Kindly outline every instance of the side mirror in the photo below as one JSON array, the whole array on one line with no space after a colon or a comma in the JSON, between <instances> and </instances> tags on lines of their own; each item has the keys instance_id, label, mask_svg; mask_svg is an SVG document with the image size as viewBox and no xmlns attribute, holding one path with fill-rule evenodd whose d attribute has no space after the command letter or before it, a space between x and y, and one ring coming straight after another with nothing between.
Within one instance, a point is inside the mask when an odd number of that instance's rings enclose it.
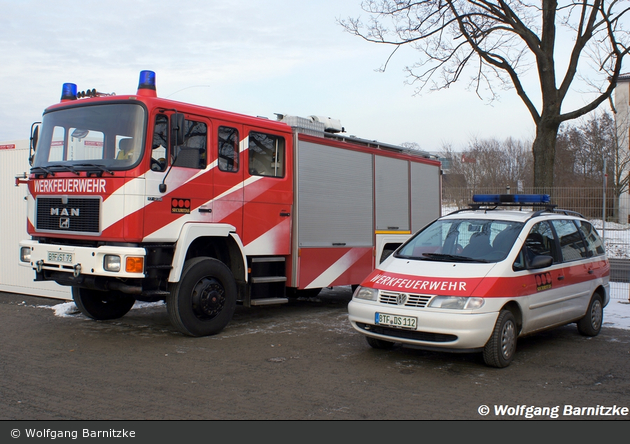
<instances>
[{"instance_id":1,"label":"side mirror","mask_svg":"<svg viewBox=\"0 0 630 444\"><path fill-rule=\"evenodd\" d=\"M183 114L178 113L174 113L171 117L170 121L170 125L172 141L172 146L180 146L184 144L184 136L185 118Z\"/></svg>"},{"instance_id":2,"label":"side mirror","mask_svg":"<svg viewBox=\"0 0 630 444\"><path fill-rule=\"evenodd\" d=\"M553 260L552 256L544 255L536 255L532 260L530 264L530 269L539 269L548 267L552 265L553 261Z\"/></svg>"},{"instance_id":3,"label":"side mirror","mask_svg":"<svg viewBox=\"0 0 630 444\"><path fill-rule=\"evenodd\" d=\"M32 167L35 152L36 150L38 141L39 125L42 122L36 122L32 124L31 129L30 143L29 154L29 163Z\"/></svg>"}]
</instances>

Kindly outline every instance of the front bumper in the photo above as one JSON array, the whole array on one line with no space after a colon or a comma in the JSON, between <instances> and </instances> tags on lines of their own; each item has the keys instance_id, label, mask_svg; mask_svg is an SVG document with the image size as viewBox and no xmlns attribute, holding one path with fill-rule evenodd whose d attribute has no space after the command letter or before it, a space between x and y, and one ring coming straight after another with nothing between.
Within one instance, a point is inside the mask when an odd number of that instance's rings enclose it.
<instances>
[{"instance_id":1,"label":"front bumper","mask_svg":"<svg viewBox=\"0 0 630 444\"><path fill-rule=\"evenodd\" d=\"M422 308L424 309L413 309L353 299L348 305L349 319L353 328L362 334L386 341L403 343L431 349L443 349L453 351L478 351L484 347L492 333L498 316L498 312L491 312L475 313L468 311ZM418 318L418 326L415 330L375 325L375 313L385 313L395 315L414 317Z\"/></svg>"},{"instance_id":2,"label":"front bumper","mask_svg":"<svg viewBox=\"0 0 630 444\"><path fill-rule=\"evenodd\" d=\"M127 258L142 258L145 264L146 252L145 248L135 247L107 246L91 247L67 246L41 243L30 240L20 241L20 248L30 248L30 260L26 262L21 260L20 265L32 268L39 274L45 271L67 273L77 278L83 275L122 278L128 279L133 278L144 278L144 272L129 272L124 269ZM105 256L119 256L122 264L120 271L109 271L104 268L104 262Z\"/></svg>"}]
</instances>

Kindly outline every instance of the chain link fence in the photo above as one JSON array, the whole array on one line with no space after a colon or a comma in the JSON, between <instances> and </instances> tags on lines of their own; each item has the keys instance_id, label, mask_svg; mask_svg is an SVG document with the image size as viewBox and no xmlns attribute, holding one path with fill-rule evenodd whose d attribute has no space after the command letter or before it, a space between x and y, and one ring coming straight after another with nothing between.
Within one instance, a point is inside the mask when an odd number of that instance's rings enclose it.
<instances>
[{"instance_id":1,"label":"chain link fence","mask_svg":"<svg viewBox=\"0 0 630 444\"><path fill-rule=\"evenodd\" d=\"M593 224L604 241L611 266L611 299L630 300L630 226L626 209L630 208L630 199L627 193L618 198L612 189L605 189L601 187L556 187L549 192L541 193L536 189L531 188L519 190L518 194L550 194L551 202L559 208L580 213ZM468 207L474 194L516 194L508 188L494 188L482 187L475 189L460 187L444 187L442 193L442 214Z\"/></svg>"}]
</instances>

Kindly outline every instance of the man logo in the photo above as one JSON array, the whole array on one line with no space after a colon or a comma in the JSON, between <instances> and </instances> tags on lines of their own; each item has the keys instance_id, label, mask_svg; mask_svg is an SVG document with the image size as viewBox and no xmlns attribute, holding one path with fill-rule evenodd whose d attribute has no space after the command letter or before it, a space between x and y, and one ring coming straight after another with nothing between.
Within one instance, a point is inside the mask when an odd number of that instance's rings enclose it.
<instances>
[{"instance_id":1,"label":"man logo","mask_svg":"<svg viewBox=\"0 0 630 444\"><path fill-rule=\"evenodd\" d=\"M62 229L69 229L70 227L70 218L66 217L63 217L59 219L59 227Z\"/></svg>"}]
</instances>

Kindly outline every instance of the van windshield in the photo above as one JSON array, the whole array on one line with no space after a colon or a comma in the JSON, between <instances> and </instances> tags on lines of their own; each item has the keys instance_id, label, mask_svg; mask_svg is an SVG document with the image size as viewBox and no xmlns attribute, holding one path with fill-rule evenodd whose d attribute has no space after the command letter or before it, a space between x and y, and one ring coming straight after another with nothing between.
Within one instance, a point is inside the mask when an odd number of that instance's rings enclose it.
<instances>
[{"instance_id":1,"label":"van windshield","mask_svg":"<svg viewBox=\"0 0 630 444\"><path fill-rule=\"evenodd\" d=\"M96 168L115 169L128 169L137 164L142 157L143 137L146 121L146 114L142 105L117 103L80 106L52 111L44 115L33 164L33 171L42 170L58 172L65 170L78 171Z\"/></svg>"},{"instance_id":2,"label":"van windshield","mask_svg":"<svg viewBox=\"0 0 630 444\"><path fill-rule=\"evenodd\" d=\"M445 219L436 221L418 233L408 241L395 253L395 257L407 259L456 262L499 262L507 257L524 225L520 222L496 220L464 219Z\"/></svg>"}]
</instances>

